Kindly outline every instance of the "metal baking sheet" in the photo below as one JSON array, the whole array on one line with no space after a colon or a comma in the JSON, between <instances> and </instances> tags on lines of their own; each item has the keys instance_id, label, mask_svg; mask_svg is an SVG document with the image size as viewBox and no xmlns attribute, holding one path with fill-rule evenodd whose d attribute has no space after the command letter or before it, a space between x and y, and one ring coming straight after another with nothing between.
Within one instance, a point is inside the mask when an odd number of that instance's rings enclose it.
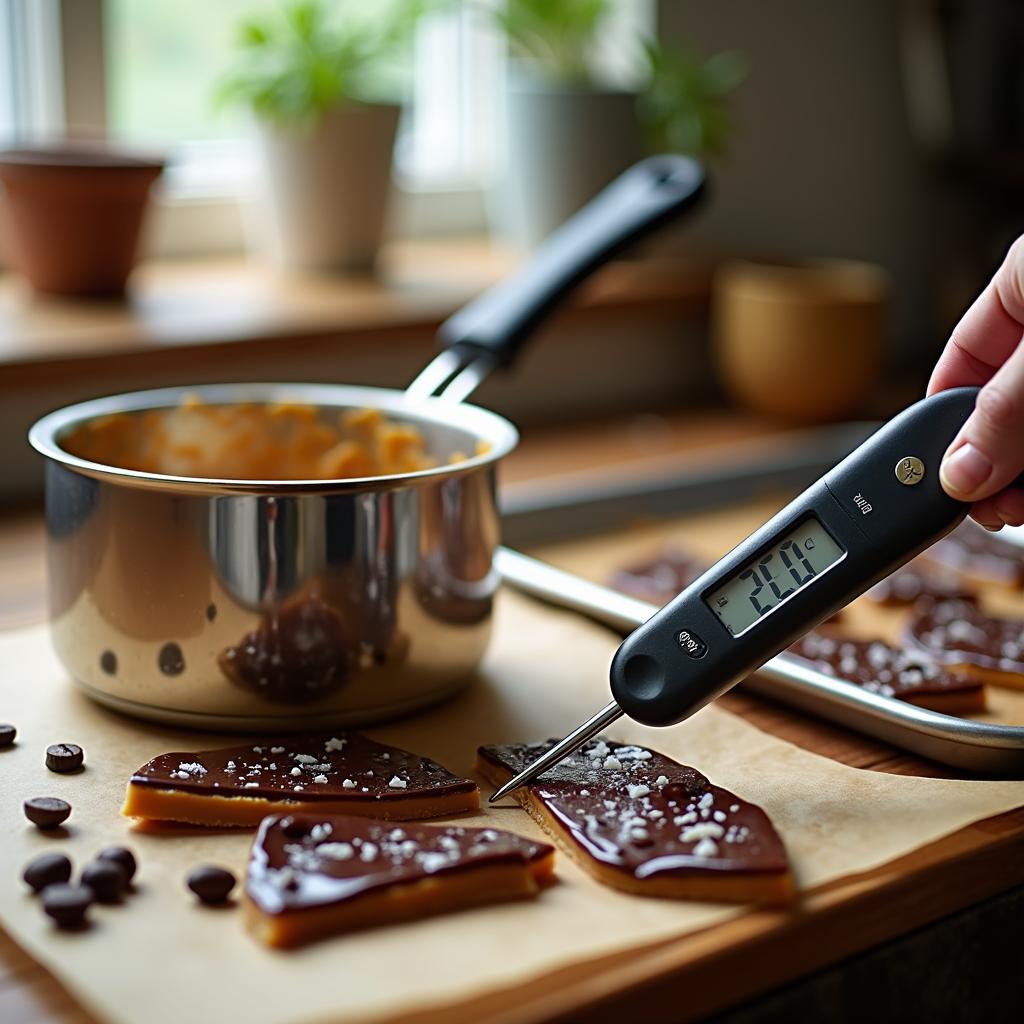
<instances>
[{"instance_id":1,"label":"metal baking sheet","mask_svg":"<svg viewBox=\"0 0 1024 1024\"><path fill-rule=\"evenodd\" d=\"M621 484L570 486L560 479L557 489L521 492L505 506L505 539L513 544L532 545L625 528L639 518L668 518L748 499L769 489L796 489L812 482L872 431L872 424L850 424L788 437L771 456L762 449L748 465L732 462L721 469L680 472L669 479L633 480L633 488ZM742 684L771 698L945 764L975 772L1014 777L1024 775L1024 726L998 725L951 716L869 692L853 684L831 678L782 654L773 659ZM650 617L658 608L504 547L495 562L507 583L533 596L585 614L626 633Z\"/></svg>"}]
</instances>

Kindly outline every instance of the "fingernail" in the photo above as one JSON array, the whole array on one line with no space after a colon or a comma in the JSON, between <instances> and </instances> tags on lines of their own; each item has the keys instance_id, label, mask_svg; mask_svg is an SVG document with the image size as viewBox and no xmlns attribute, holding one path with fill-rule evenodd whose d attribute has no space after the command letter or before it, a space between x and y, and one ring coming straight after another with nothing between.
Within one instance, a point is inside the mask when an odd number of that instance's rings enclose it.
<instances>
[{"instance_id":1,"label":"fingernail","mask_svg":"<svg viewBox=\"0 0 1024 1024\"><path fill-rule=\"evenodd\" d=\"M993 468L989 459L969 442L964 444L951 455L945 458L940 467L940 479L946 490L956 496L970 497L990 477Z\"/></svg>"}]
</instances>

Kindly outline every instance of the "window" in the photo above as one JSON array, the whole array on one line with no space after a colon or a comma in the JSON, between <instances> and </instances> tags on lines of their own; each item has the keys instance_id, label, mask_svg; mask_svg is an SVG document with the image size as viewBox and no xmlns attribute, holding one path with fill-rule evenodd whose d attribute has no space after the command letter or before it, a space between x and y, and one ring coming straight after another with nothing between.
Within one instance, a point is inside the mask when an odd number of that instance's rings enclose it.
<instances>
[{"instance_id":1,"label":"window","mask_svg":"<svg viewBox=\"0 0 1024 1024\"><path fill-rule=\"evenodd\" d=\"M244 227L238 204L256 193L258 166L245 112L215 103L216 82L232 57L236 27L241 17L275 6L271 0L0 0L0 137L28 139L64 134L108 137L169 153L169 169L162 179L152 247L162 254L240 251L244 246ZM412 100L400 130L395 163L400 234L483 233L486 228L485 192L502 164L501 86L505 75L505 42L481 17L477 4L460 3L422 22L415 41L411 83ZM622 69L627 48L620 43L653 22L650 0L617 0L618 12L605 64Z\"/></svg>"}]
</instances>

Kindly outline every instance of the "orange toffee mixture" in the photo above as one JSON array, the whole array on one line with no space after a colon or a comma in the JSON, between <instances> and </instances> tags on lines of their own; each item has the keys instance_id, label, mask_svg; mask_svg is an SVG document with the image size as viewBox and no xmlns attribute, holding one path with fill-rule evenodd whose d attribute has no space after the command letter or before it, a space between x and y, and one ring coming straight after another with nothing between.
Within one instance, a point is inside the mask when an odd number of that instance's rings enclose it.
<instances>
[{"instance_id":1,"label":"orange toffee mixture","mask_svg":"<svg viewBox=\"0 0 1024 1024\"><path fill-rule=\"evenodd\" d=\"M324 418L317 407L298 403L209 405L190 395L177 408L114 414L79 425L60 443L71 454L97 463L164 475L230 479L337 479L410 473L434 467L440 463L426 451L424 437L414 426L392 422L376 409L346 410L333 421ZM457 451L449 456L448 463L464 461L468 455ZM475 454L486 454L486 444L480 443Z\"/></svg>"}]
</instances>

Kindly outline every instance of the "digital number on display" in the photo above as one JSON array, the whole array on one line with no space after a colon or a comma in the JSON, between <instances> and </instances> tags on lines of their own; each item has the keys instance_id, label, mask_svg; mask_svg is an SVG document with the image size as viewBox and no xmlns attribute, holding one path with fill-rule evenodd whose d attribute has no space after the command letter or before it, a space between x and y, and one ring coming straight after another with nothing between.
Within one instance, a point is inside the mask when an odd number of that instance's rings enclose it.
<instances>
[{"instance_id":1,"label":"digital number on display","mask_svg":"<svg viewBox=\"0 0 1024 1024\"><path fill-rule=\"evenodd\" d=\"M768 614L795 593L809 584L822 572L840 560L846 552L813 516L793 530L755 561L749 564L703 599L732 635L737 636Z\"/></svg>"}]
</instances>

